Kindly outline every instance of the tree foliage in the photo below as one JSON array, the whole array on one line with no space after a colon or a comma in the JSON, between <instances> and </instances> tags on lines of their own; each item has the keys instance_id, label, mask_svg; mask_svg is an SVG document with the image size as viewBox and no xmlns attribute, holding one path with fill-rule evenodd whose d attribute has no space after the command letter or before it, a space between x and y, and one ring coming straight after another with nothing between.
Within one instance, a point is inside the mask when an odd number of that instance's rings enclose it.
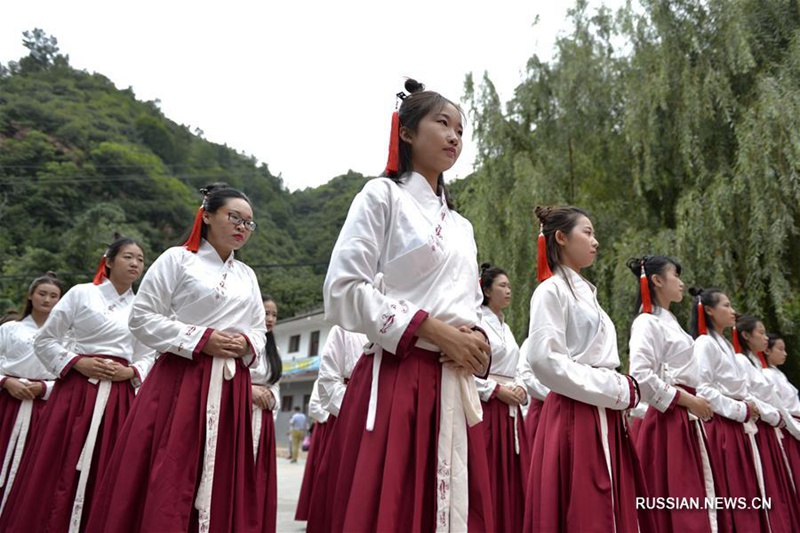
<instances>
[{"instance_id":1,"label":"tree foliage","mask_svg":"<svg viewBox=\"0 0 800 533\"><path fill-rule=\"evenodd\" d=\"M599 287L599 297L617 325L621 349L626 349L637 282L624 265L630 257L656 253L674 256L684 265L683 279L690 285L721 287L731 295L736 310L764 318L768 330L786 333L790 346L798 346L800 318L800 236L798 232L800 197L800 19L797 2L697 0L645 0L635 8L629 5L614 13L603 7L591 12L583 0L570 12L572 29L557 40L555 59L545 63L534 55L512 99L503 106L488 76L478 82L469 74L464 87L479 151L476 174L454 185L460 209L474 222L481 258L507 268L517 290L508 318L519 338L527 335L528 299L535 286L535 232L532 208L538 204L577 204L590 210L601 244L600 258L585 275ZM686 323L690 304L688 296L677 313ZM789 360L789 374L798 381L798 364Z\"/></svg>"}]
</instances>

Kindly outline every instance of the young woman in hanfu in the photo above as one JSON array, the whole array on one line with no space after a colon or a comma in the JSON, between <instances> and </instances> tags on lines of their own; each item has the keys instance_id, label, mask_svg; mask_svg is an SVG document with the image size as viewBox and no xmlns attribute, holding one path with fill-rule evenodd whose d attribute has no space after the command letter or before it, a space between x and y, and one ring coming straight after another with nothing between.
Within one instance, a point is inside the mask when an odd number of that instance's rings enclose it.
<instances>
[{"instance_id":1,"label":"young woman in hanfu","mask_svg":"<svg viewBox=\"0 0 800 533\"><path fill-rule=\"evenodd\" d=\"M318 500L315 504L328 506L332 502L331 491L334 487L317 488L317 478L329 479L324 474L328 457L325 453L330 436L338 417L351 374L368 341L367 337L361 333L349 332L335 325L331 329L321 352L319 376L314 386L309 407L309 413L314 422L309 452L307 456L304 474L295 520L308 520L311 501ZM338 457L331 460L338 461Z\"/></svg>"},{"instance_id":2,"label":"young woman in hanfu","mask_svg":"<svg viewBox=\"0 0 800 533\"><path fill-rule=\"evenodd\" d=\"M265 324L267 328L265 351L264 355L256 366L251 368L253 413L253 447L256 469L256 481L258 492L258 506L262 511L262 532L274 532L276 527L277 513L277 476L275 422L275 414L280 408L280 381L282 374L282 361L278 352L272 329L275 322L268 317ZM268 303L273 300L264 298L264 311L269 311Z\"/></svg>"},{"instance_id":3,"label":"young woman in hanfu","mask_svg":"<svg viewBox=\"0 0 800 533\"><path fill-rule=\"evenodd\" d=\"M696 395L700 371L694 352L694 340L683 329L669 309L670 303L678 303L683 299L684 285L680 278L681 265L673 259L663 256L647 256L630 260L628 266L640 284L629 343L630 373L639 382L642 398L649 406L639 427L636 448L645 477L649 498L697 498L701 503L715 498L714 480L702 421L711 419L713 412L709 401ZM709 532L717 530L715 509L678 509L654 509L650 511L660 532L678 531Z\"/></svg>"},{"instance_id":4,"label":"young woman in hanfu","mask_svg":"<svg viewBox=\"0 0 800 533\"><path fill-rule=\"evenodd\" d=\"M768 367L764 369L764 373L775 389L775 398L779 407L792 418L793 423L787 421L786 427L782 428L782 444L792 473L792 477L795 489L800 491L800 430L800 397L798 390L778 367L785 364L787 356L785 340L780 334L773 333L768 335L768 341L765 355Z\"/></svg>"},{"instance_id":5,"label":"young woman in hanfu","mask_svg":"<svg viewBox=\"0 0 800 533\"><path fill-rule=\"evenodd\" d=\"M253 453L251 379L248 367L257 363L266 346L265 314L257 278L251 268L235 258L234 252L242 248L256 228L251 204L243 192L218 183L203 190L205 197L186 245L170 248L153 263L143 280L128 321L133 334L160 353L149 378L140 391L93 506L86 531L97 532L122 531L173 532L181 531L248 532L263 531L263 509L259 506Z\"/></svg>"},{"instance_id":6,"label":"young woman in hanfu","mask_svg":"<svg viewBox=\"0 0 800 533\"><path fill-rule=\"evenodd\" d=\"M313 502L307 531L477 531L494 529L481 421L481 406L472 374L484 376L489 372L490 348L479 326L481 318L477 255L471 224L452 209L442 173L452 167L462 150L462 113L457 106L434 91L424 91L416 81L406 81L408 92L393 118L389 162L385 176L369 181L355 198L335 246L324 286L326 318L348 330L364 332L372 344L356 364L328 448L332 458L340 458L325 475L336 479L331 516L320 516Z\"/></svg>"},{"instance_id":7,"label":"young woman in hanfu","mask_svg":"<svg viewBox=\"0 0 800 533\"><path fill-rule=\"evenodd\" d=\"M797 428L790 414L782 408L776 394L776 389L763 371L768 365L764 352L768 349L768 339L765 327L761 320L753 316L743 315L738 317L733 333L734 349L740 359L745 358L751 363L747 368L748 372L748 384L750 393L757 402L761 414L756 424L758 429L755 438L758 447L763 477L763 492L765 497L770 499L771 507L767 512L771 533L800 532L800 504L787 456L782 443L783 439L782 427L790 427L797 433Z\"/></svg>"},{"instance_id":8,"label":"young woman in hanfu","mask_svg":"<svg viewBox=\"0 0 800 533\"><path fill-rule=\"evenodd\" d=\"M0 462L0 514L5 506L8 494L13 486L24 452L29 443L35 425L46 404L54 385L55 375L45 367L34 354L34 341L53 308L62 295L62 284L53 272L48 273L33 280L27 292L24 309L21 319L0 325Z\"/></svg>"},{"instance_id":9,"label":"young woman in hanfu","mask_svg":"<svg viewBox=\"0 0 800 533\"><path fill-rule=\"evenodd\" d=\"M0 523L0 531L9 532L75 532L83 530L99 481L109 466L114 447L119 441L121 430L134 400L135 390L145 379L153 363L153 351L135 339L126 324L134 298L132 286L144 269L144 256L141 246L131 238L118 236L105 252L93 282L74 286L56 304L34 343L36 356L57 379L47 405L34 430L33 440L17 474L23 482L16 482L10 493Z\"/></svg>"},{"instance_id":10,"label":"young woman in hanfu","mask_svg":"<svg viewBox=\"0 0 800 533\"><path fill-rule=\"evenodd\" d=\"M715 414L711 420L704 423L710 457L715 479L716 498L743 498L749 505L733 508L723 506L717 508L717 522L720 531L768 532L770 529L766 512L751 504L756 498L763 497L761 467L755 435L758 430L756 423L760 414L758 404L750 393L748 378L750 364L744 356L736 354L732 345L724 336L724 330L735 326L736 315L728 296L718 288L690 289L693 299L690 333L695 339L695 355L700 368L698 395L709 401Z\"/></svg>"},{"instance_id":11,"label":"young woman in hanfu","mask_svg":"<svg viewBox=\"0 0 800 533\"><path fill-rule=\"evenodd\" d=\"M592 223L585 211L576 207L539 207L535 210L540 223L538 254L540 284L531 298L528 358L535 375L550 391L544 403L533 447L525 512L524 531L572 532L653 531L653 524L646 511L637 512L636 498L646 496L644 481L634 449L626 431L624 411L637 405L639 398L638 385L634 379L615 370L620 364L615 326L597 300L596 288L579 274L593 263L599 246Z\"/></svg>"},{"instance_id":12,"label":"young woman in hanfu","mask_svg":"<svg viewBox=\"0 0 800 533\"><path fill-rule=\"evenodd\" d=\"M484 296L481 326L487 333L492 351L492 373L485 379L476 378L476 383L482 403L484 432L496 529L500 531L520 531L523 527L525 496L530 465L530 449L520 407L529 401L519 369L520 350L510 328L504 319L503 309L507 308L511 300L511 286L507 274L499 268L484 262L481 266L480 286Z\"/></svg>"}]
</instances>

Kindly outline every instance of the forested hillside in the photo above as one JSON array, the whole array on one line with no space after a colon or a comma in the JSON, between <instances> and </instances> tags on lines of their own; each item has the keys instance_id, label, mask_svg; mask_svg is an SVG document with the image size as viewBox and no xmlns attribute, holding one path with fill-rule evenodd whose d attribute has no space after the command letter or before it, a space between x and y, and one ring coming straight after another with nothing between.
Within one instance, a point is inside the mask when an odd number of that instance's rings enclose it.
<instances>
[{"instance_id":1,"label":"forested hillside","mask_svg":"<svg viewBox=\"0 0 800 533\"><path fill-rule=\"evenodd\" d=\"M336 178L320 188L289 193L279 177L272 174L267 166L226 146L206 141L199 132L171 121L159 110L158 103L137 101L132 88L120 90L104 75L72 69L68 56L59 53L56 39L37 30L25 34L24 43L31 53L19 61L0 67L0 303L4 309L17 306L31 278L49 269L59 272L69 284L87 281L115 230L138 238L145 244L148 263L170 245L179 244L190 226L201 198L196 189L220 180L244 190L253 201L258 229L240 256L255 268L265 293L270 293L280 302L283 316L319 305L321 283L327 259L351 199L366 179L355 172Z\"/></svg>"}]
</instances>

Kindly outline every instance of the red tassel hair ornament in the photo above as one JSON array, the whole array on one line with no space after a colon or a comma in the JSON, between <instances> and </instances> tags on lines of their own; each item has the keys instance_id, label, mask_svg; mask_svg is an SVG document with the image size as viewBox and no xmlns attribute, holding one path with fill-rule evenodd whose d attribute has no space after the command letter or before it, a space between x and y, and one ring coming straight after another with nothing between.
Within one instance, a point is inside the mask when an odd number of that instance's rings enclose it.
<instances>
[{"instance_id":1,"label":"red tassel hair ornament","mask_svg":"<svg viewBox=\"0 0 800 533\"><path fill-rule=\"evenodd\" d=\"M763 352L759 351L758 353L757 351L757 356L759 359L762 368L768 368L768 363L765 357Z\"/></svg>"},{"instance_id":2,"label":"red tassel hair ornament","mask_svg":"<svg viewBox=\"0 0 800 533\"><path fill-rule=\"evenodd\" d=\"M642 309L643 313L651 314L653 311L652 301L650 293L648 279L645 270L645 263L643 259L641 265L640 284L640 288L642 304Z\"/></svg>"},{"instance_id":3,"label":"red tassel hair ornament","mask_svg":"<svg viewBox=\"0 0 800 533\"><path fill-rule=\"evenodd\" d=\"M546 238L543 232L543 225L540 224L540 231L537 240L537 279L540 283L553 276L547 257L547 245Z\"/></svg>"},{"instance_id":4,"label":"red tassel hair ornament","mask_svg":"<svg viewBox=\"0 0 800 533\"><path fill-rule=\"evenodd\" d=\"M704 335L708 334L707 326L706 324L704 307L702 301L699 301L697 305L698 319L698 326L697 324L698 331L698 335Z\"/></svg>"},{"instance_id":5,"label":"red tassel hair ornament","mask_svg":"<svg viewBox=\"0 0 800 533\"><path fill-rule=\"evenodd\" d=\"M385 172L388 175L395 175L399 169L399 145L400 141L399 132L399 113L396 109L392 115L389 145L388 156Z\"/></svg>"},{"instance_id":6,"label":"red tassel hair ornament","mask_svg":"<svg viewBox=\"0 0 800 533\"><path fill-rule=\"evenodd\" d=\"M199 248L202 235L203 219L203 215L205 211L202 205L198 210L190 235L184 245L189 251L196 253Z\"/></svg>"},{"instance_id":7,"label":"red tassel hair ornament","mask_svg":"<svg viewBox=\"0 0 800 533\"><path fill-rule=\"evenodd\" d=\"M98 285L102 284L107 277L106 268L107 267L106 260L106 255L104 254L100 261L95 275L93 279L93 284Z\"/></svg>"}]
</instances>

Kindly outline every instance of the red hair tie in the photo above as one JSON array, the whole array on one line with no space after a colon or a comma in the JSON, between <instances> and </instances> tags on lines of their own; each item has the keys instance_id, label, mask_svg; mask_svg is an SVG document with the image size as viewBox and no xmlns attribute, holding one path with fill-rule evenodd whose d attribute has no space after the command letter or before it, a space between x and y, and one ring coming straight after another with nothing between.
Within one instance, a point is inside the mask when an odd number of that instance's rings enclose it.
<instances>
[{"instance_id":1,"label":"red hair tie","mask_svg":"<svg viewBox=\"0 0 800 533\"><path fill-rule=\"evenodd\" d=\"M543 232L543 224L540 224L540 232L537 239L537 279L540 283L553 276L547 257L547 253L546 238Z\"/></svg>"},{"instance_id":2,"label":"red hair tie","mask_svg":"<svg viewBox=\"0 0 800 533\"><path fill-rule=\"evenodd\" d=\"M98 285L102 284L107 277L106 268L106 255L104 254L100 261L95 275L93 279L93 284Z\"/></svg>"},{"instance_id":3,"label":"red hair tie","mask_svg":"<svg viewBox=\"0 0 800 533\"><path fill-rule=\"evenodd\" d=\"M653 308L652 303L649 287L648 279L646 275L645 268L644 260L642 260L641 265L640 283L640 287L642 303L642 311L649 314L653 312Z\"/></svg>"},{"instance_id":4,"label":"red hair tie","mask_svg":"<svg viewBox=\"0 0 800 533\"><path fill-rule=\"evenodd\" d=\"M698 322L697 326L698 330L698 335L704 335L708 334L706 322L705 318L705 314L704 307L702 301L698 301L697 307L698 315Z\"/></svg>"},{"instance_id":5,"label":"red hair tie","mask_svg":"<svg viewBox=\"0 0 800 533\"><path fill-rule=\"evenodd\" d=\"M184 245L189 251L196 253L199 248L202 234L204 207L202 205L198 210L190 235Z\"/></svg>"},{"instance_id":6,"label":"red hair tie","mask_svg":"<svg viewBox=\"0 0 800 533\"><path fill-rule=\"evenodd\" d=\"M757 357L759 358L761 365L762 368L768 368L768 364L765 357L763 352L759 351L758 353L757 351Z\"/></svg>"},{"instance_id":7,"label":"red hair tie","mask_svg":"<svg viewBox=\"0 0 800 533\"><path fill-rule=\"evenodd\" d=\"M734 326L732 334L733 345L735 353L740 354L744 354L741 343L739 339L738 329Z\"/></svg>"}]
</instances>

